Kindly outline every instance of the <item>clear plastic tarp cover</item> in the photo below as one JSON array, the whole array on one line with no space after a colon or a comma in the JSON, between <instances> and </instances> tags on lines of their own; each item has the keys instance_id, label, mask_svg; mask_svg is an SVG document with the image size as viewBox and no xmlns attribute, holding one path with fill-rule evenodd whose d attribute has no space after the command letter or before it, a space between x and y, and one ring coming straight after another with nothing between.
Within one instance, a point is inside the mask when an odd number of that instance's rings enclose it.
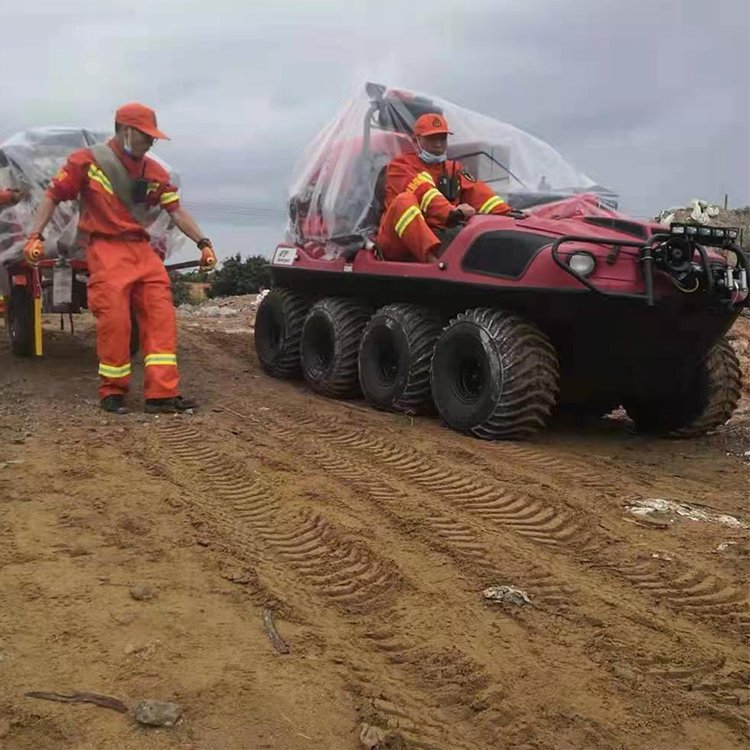
<instances>
[{"instance_id":1,"label":"clear plastic tarp cover","mask_svg":"<svg viewBox=\"0 0 750 750\"><path fill-rule=\"evenodd\" d=\"M286 241L300 243L323 243L335 254L330 238L344 238L350 235L368 236L376 232L382 210L382 181L385 165L399 153L413 151L411 136L413 123L423 112L443 113L453 134L449 137L448 156L461 162L475 177L488 183L514 207L522 208L581 193L595 193L608 205L616 207L616 196L573 167L550 145L514 126L464 108L434 96L401 89L389 89L378 84L367 84L312 141L304 151L293 176L289 197L289 219Z\"/></svg>"},{"instance_id":2,"label":"clear plastic tarp cover","mask_svg":"<svg viewBox=\"0 0 750 750\"><path fill-rule=\"evenodd\" d=\"M73 151L110 140L112 133L81 128L43 127L18 133L0 144L0 189L19 188L27 190L27 197L17 205L0 208L0 267L21 257L22 250L33 215L49 182L62 166ZM60 203L45 233L45 249L47 257L56 257L62 253L71 258L84 257L84 238L77 231L79 212L78 200ZM177 250L182 243L184 237L171 223L167 213L156 207L146 212L145 223L154 245L167 257ZM180 187L179 175L162 160L148 154L167 170L174 185Z\"/></svg>"}]
</instances>

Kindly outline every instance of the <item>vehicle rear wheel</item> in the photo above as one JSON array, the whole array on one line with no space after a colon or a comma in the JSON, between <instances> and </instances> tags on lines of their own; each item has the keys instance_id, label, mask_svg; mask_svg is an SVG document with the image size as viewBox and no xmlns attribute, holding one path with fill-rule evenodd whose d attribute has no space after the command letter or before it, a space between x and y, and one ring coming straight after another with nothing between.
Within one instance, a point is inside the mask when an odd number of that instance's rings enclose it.
<instances>
[{"instance_id":1,"label":"vehicle rear wheel","mask_svg":"<svg viewBox=\"0 0 750 750\"><path fill-rule=\"evenodd\" d=\"M685 438L699 436L724 424L731 418L740 400L742 379L738 357L727 340L723 339L717 343L686 384L676 391L651 399L632 400L623 405L639 431L646 433Z\"/></svg>"},{"instance_id":2,"label":"vehicle rear wheel","mask_svg":"<svg viewBox=\"0 0 750 750\"><path fill-rule=\"evenodd\" d=\"M359 382L365 398L375 408L403 412L418 413L425 410L431 404L430 365L435 343L441 331L441 323L436 313L427 308L412 304L392 304L379 309L368 321L359 346Z\"/></svg>"},{"instance_id":3,"label":"vehicle rear wheel","mask_svg":"<svg viewBox=\"0 0 750 750\"><path fill-rule=\"evenodd\" d=\"M12 288L9 296L6 300L6 326L8 331L12 353L18 356L32 356L34 352L34 299L29 287L17 286Z\"/></svg>"},{"instance_id":4,"label":"vehicle rear wheel","mask_svg":"<svg viewBox=\"0 0 750 750\"><path fill-rule=\"evenodd\" d=\"M486 439L528 439L545 428L556 403L559 390L559 365L555 349L545 335L535 326L516 315L494 309L473 309L457 316L444 330L436 343L431 369L433 399L441 416L450 427Z\"/></svg>"},{"instance_id":5,"label":"vehicle rear wheel","mask_svg":"<svg viewBox=\"0 0 750 750\"><path fill-rule=\"evenodd\" d=\"M303 325L300 349L300 356L303 375L312 389L320 394L335 398L353 397L358 391L358 347L369 313L366 308L353 301L342 298L327 298L318 301L311 307Z\"/></svg>"},{"instance_id":6,"label":"vehicle rear wheel","mask_svg":"<svg viewBox=\"0 0 750 750\"><path fill-rule=\"evenodd\" d=\"M281 378L290 378L300 373L300 343L303 325L308 306L302 298L287 289L275 288L270 291L261 302L256 313L254 342L257 356L263 370L274 377Z\"/></svg>"}]
</instances>

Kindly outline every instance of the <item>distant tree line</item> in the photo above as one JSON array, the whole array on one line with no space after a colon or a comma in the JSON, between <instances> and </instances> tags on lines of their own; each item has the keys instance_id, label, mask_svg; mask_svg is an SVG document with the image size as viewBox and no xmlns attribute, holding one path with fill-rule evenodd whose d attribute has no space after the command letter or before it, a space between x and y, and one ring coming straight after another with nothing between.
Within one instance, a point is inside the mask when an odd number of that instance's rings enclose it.
<instances>
[{"instance_id":1,"label":"distant tree line","mask_svg":"<svg viewBox=\"0 0 750 750\"><path fill-rule=\"evenodd\" d=\"M243 260L239 252L234 256L223 260L220 268L211 272L192 271L183 273L175 272L171 275L173 299L176 306L190 301L190 283L209 283L206 294L209 298L250 294L256 294L263 288L271 287L269 259L259 255L250 256Z\"/></svg>"}]
</instances>

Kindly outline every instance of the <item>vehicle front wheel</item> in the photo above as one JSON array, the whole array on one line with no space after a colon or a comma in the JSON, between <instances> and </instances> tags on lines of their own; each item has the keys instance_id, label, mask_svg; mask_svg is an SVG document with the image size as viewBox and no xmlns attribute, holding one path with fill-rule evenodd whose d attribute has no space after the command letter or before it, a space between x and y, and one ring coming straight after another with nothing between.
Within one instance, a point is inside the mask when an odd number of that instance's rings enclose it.
<instances>
[{"instance_id":1,"label":"vehicle front wheel","mask_svg":"<svg viewBox=\"0 0 750 750\"><path fill-rule=\"evenodd\" d=\"M727 340L721 339L684 385L671 392L648 399L632 399L623 405L639 432L682 438L696 437L720 426L729 420L736 409L741 395L742 377L738 357Z\"/></svg>"},{"instance_id":2,"label":"vehicle front wheel","mask_svg":"<svg viewBox=\"0 0 750 750\"><path fill-rule=\"evenodd\" d=\"M431 367L431 378L433 398L440 415L450 427L486 439L529 439L546 427L555 406L559 391L559 367L557 355L550 341L536 326L514 314L494 309L472 309L452 320L441 334L436 344Z\"/></svg>"}]
</instances>

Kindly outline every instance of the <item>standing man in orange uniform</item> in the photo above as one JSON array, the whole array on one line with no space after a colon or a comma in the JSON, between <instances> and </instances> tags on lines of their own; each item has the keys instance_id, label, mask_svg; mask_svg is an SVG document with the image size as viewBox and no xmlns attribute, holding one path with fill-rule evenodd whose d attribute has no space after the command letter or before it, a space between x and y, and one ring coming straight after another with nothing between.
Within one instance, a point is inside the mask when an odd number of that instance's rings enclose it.
<instances>
[{"instance_id":1,"label":"standing man in orange uniform","mask_svg":"<svg viewBox=\"0 0 750 750\"><path fill-rule=\"evenodd\" d=\"M108 143L76 151L70 155L65 165L51 181L36 213L24 250L25 259L34 265L44 254L43 231L52 217L58 202L81 198L79 230L88 236L86 256L89 271L88 304L96 319L97 347L100 381L99 395L102 409L114 413L127 413L125 402L131 374L130 350L131 302L138 322L145 361L144 389L146 413L175 413L195 408L195 402L180 395L176 350L176 320L169 277L162 261L150 242L150 236L137 216L144 207L159 207L169 213L172 221L201 251L201 270L210 270L217 264L211 241L205 238L195 220L180 205L177 189L171 184L166 170L146 155L156 139L168 138L158 129L154 111L138 102L120 106L115 115L115 135Z\"/></svg>"},{"instance_id":2,"label":"standing man in orange uniform","mask_svg":"<svg viewBox=\"0 0 750 750\"><path fill-rule=\"evenodd\" d=\"M465 170L459 162L447 159L447 142L450 131L444 117L436 112L420 115L414 124L413 138L416 154L400 154L389 163L386 174L385 210L381 219L376 243L386 260L432 262L441 242L435 232L454 225L477 214L509 214L513 209L484 182L478 181ZM518 217L526 216L520 212L512 212Z\"/></svg>"}]
</instances>

